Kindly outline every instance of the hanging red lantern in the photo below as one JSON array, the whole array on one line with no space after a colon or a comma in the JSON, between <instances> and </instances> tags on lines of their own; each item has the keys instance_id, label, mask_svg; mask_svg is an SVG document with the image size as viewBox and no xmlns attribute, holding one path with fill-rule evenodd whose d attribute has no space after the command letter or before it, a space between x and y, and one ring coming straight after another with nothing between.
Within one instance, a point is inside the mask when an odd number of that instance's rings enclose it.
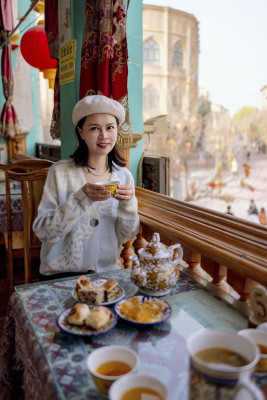
<instances>
[{"instance_id":1,"label":"hanging red lantern","mask_svg":"<svg viewBox=\"0 0 267 400\"><path fill-rule=\"evenodd\" d=\"M40 21L38 25L27 30L22 37L20 44L21 53L27 63L43 72L45 78L49 79L49 87L54 89L54 82L56 71L57 60L50 57L50 55L47 38L43 21Z\"/></svg>"}]
</instances>

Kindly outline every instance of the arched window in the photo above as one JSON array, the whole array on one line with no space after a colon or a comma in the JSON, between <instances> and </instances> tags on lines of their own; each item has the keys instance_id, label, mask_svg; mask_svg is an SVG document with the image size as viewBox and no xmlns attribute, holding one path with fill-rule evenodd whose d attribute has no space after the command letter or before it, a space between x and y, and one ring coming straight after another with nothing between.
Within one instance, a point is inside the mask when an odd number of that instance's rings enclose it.
<instances>
[{"instance_id":1,"label":"arched window","mask_svg":"<svg viewBox=\"0 0 267 400\"><path fill-rule=\"evenodd\" d=\"M158 43L152 39L148 39L150 40L145 41L143 47L143 63L145 64L149 64L158 65L160 60L160 49Z\"/></svg>"},{"instance_id":2,"label":"arched window","mask_svg":"<svg viewBox=\"0 0 267 400\"><path fill-rule=\"evenodd\" d=\"M171 92L171 96L172 106L175 111L181 111L182 101L181 94L178 88L176 88Z\"/></svg>"},{"instance_id":3,"label":"arched window","mask_svg":"<svg viewBox=\"0 0 267 400\"><path fill-rule=\"evenodd\" d=\"M146 112L159 110L160 104L160 95L158 91L159 90L157 90L151 86L148 87L143 90L143 105L144 109Z\"/></svg>"},{"instance_id":4,"label":"arched window","mask_svg":"<svg viewBox=\"0 0 267 400\"><path fill-rule=\"evenodd\" d=\"M183 66L183 51L181 45L178 43L177 43L173 46L172 61L172 65L173 67L182 68Z\"/></svg>"}]
</instances>

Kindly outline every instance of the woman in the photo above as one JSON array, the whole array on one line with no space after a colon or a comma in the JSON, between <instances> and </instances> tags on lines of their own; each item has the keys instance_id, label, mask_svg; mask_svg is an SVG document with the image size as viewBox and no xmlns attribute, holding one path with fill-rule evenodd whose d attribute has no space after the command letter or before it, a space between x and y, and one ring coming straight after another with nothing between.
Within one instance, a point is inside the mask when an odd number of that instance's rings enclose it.
<instances>
[{"instance_id":1,"label":"woman","mask_svg":"<svg viewBox=\"0 0 267 400\"><path fill-rule=\"evenodd\" d=\"M33 230L42 242L41 255L40 278L46 278L50 275L66 273L79 274L91 271L102 272L121 268L118 259L123 243L135 237L139 227L139 223L137 199L134 194L134 181L130 172L125 166L125 161L120 155L116 146L118 125L124 121L125 115L123 107L116 101L103 96L86 96L76 104L73 110L72 119L78 141L78 147L70 159L57 162L49 170L41 202L38 209L38 215L33 224ZM103 186L95 183L118 179L120 183L114 196Z\"/></svg>"}]
</instances>

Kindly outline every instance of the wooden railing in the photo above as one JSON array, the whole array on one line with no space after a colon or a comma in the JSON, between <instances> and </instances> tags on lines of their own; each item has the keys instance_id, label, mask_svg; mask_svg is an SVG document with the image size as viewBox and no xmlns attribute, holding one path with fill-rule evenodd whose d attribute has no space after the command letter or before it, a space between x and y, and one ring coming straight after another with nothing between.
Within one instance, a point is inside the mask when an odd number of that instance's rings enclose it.
<instances>
[{"instance_id":1,"label":"wooden railing","mask_svg":"<svg viewBox=\"0 0 267 400\"><path fill-rule=\"evenodd\" d=\"M146 242L151 240L153 232L159 232L162 242L168 246L175 243L180 243L184 251L183 262L184 270L196 278L201 278L203 282L210 280L213 285L225 293L229 293L242 302L247 302L251 288L259 283L267 287L267 227L205 208L182 202L160 194L140 188L136 188L141 225L141 229L135 241L125 245L123 258L125 267L131 267L130 254L132 245L136 253L139 248L146 246Z\"/></svg>"}]
</instances>

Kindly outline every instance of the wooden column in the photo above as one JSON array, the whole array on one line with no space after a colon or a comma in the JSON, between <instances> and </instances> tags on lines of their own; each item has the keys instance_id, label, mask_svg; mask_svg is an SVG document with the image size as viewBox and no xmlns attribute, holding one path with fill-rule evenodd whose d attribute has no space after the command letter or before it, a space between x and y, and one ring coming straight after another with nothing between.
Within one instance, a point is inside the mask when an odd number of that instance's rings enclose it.
<instances>
[{"instance_id":1,"label":"wooden column","mask_svg":"<svg viewBox=\"0 0 267 400\"><path fill-rule=\"evenodd\" d=\"M144 238L142 234L142 226L140 226L140 228L136 238L133 244L134 250L135 250L135 254L138 255L138 251L142 248L144 248L148 243Z\"/></svg>"},{"instance_id":2,"label":"wooden column","mask_svg":"<svg viewBox=\"0 0 267 400\"><path fill-rule=\"evenodd\" d=\"M228 274L227 281L240 296L240 301L244 302L248 301L250 292L253 287L258 285L259 283L238 273L238 272L232 270L228 270Z\"/></svg>"},{"instance_id":3,"label":"wooden column","mask_svg":"<svg viewBox=\"0 0 267 400\"><path fill-rule=\"evenodd\" d=\"M132 261L130 258L130 256L134 255L134 250L133 252L132 246L133 240L131 240L123 244L123 249L121 252L120 257L123 261L123 265L122 268L125 269L130 269L132 266Z\"/></svg>"},{"instance_id":4,"label":"wooden column","mask_svg":"<svg viewBox=\"0 0 267 400\"><path fill-rule=\"evenodd\" d=\"M188 265L189 269L198 275L202 277L205 277L205 272L201 267L200 262L201 264L201 254L189 248L185 247L183 247L183 259Z\"/></svg>"},{"instance_id":5,"label":"wooden column","mask_svg":"<svg viewBox=\"0 0 267 400\"><path fill-rule=\"evenodd\" d=\"M206 271L212 278L212 283L219 287L227 293L230 293L231 289L226 281L227 275L227 267L209 259L209 258L202 256L201 261L201 265L204 271Z\"/></svg>"}]
</instances>

